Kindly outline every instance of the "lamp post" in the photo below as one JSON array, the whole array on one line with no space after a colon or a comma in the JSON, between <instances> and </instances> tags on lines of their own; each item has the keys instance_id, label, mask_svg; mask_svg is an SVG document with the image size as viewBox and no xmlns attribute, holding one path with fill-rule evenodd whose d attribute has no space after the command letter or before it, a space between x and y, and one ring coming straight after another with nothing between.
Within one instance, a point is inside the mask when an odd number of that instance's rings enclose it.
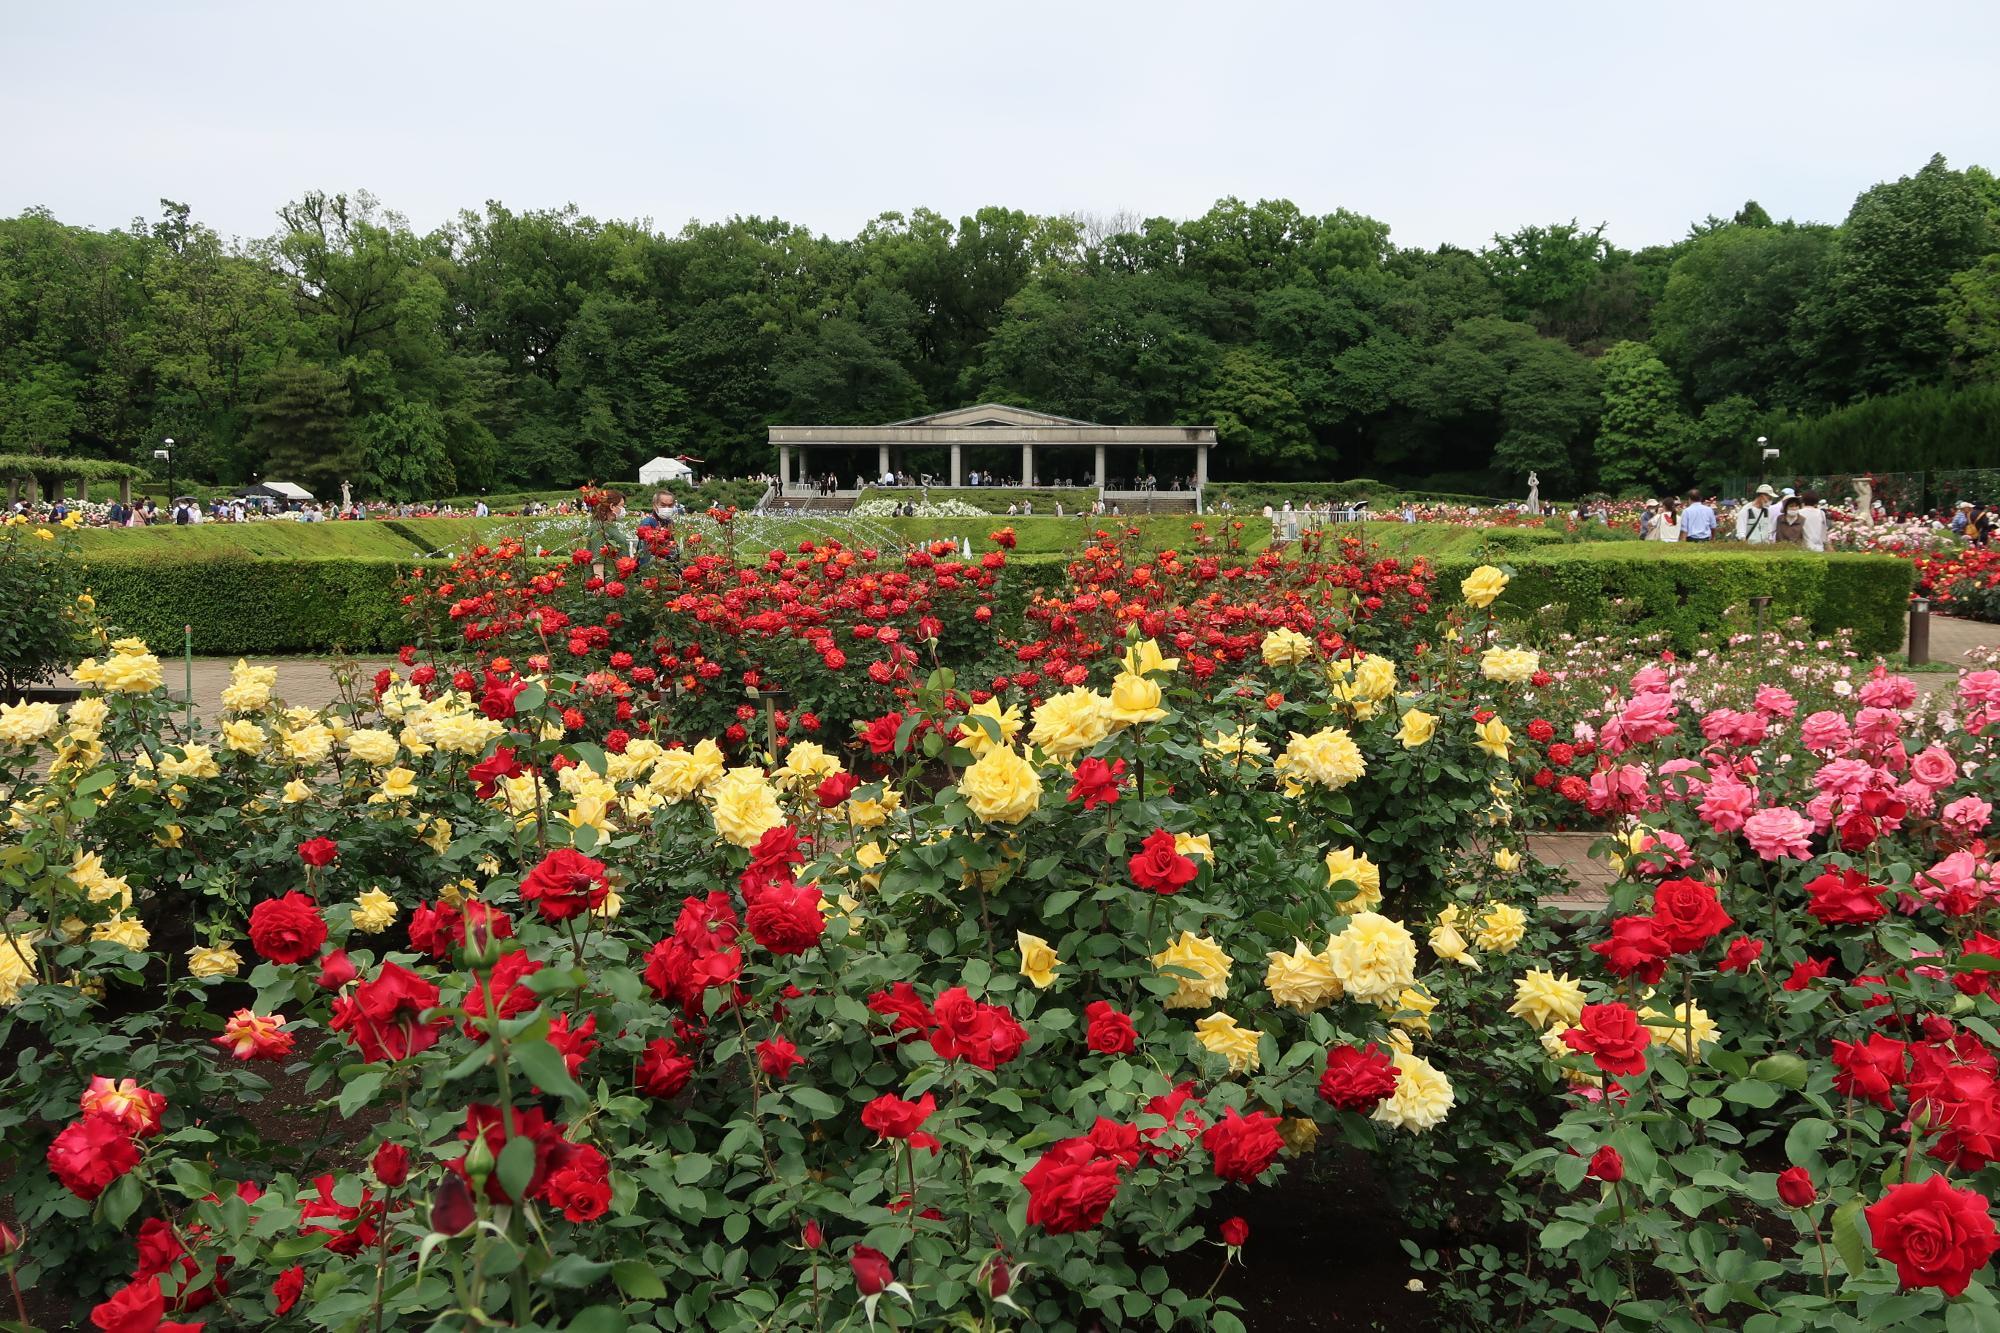
<instances>
[{"instance_id":1,"label":"lamp post","mask_svg":"<svg viewBox=\"0 0 2000 1333\"><path fill-rule=\"evenodd\" d=\"M174 504L173 449L175 442L172 437L165 437L163 441L163 447L152 452L155 459L165 461L167 465L168 495L169 509Z\"/></svg>"},{"instance_id":2,"label":"lamp post","mask_svg":"<svg viewBox=\"0 0 2000 1333\"><path fill-rule=\"evenodd\" d=\"M1757 439L1760 457L1760 484L1768 484L1768 464L1777 455L1777 451L1768 448L1768 437L1760 435Z\"/></svg>"}]
</instances>

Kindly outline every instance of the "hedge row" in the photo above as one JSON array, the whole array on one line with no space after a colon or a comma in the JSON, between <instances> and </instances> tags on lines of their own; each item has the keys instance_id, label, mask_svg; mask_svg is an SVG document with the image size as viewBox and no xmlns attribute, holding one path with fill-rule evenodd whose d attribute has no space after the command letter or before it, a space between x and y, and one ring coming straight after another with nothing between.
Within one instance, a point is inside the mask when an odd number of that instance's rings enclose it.
<instances>
[{"instance_id":1,"label":"hedge row","mask_svg":"<svg viewBox=\"0 0 2000 1333\"><path fill-rule=\"evenodd\" d=\"M1562 608L1564 622L1571 630L1607 623L1614 600L1637 608L1635 632L1668 634L1681 648L1692 648L1701 635L1721 625L1726 611L1748 609L1752 596L1770 596L1767 624L1801 616L1819 633L1852 628L1856 650L1864 654L1899 652L1903 644L1913 570L1908 562L1889 556L1672 548L1640 542L1538 549L1503 562L1514 570L1514 579L1498 605L1503 614L1526 616L1551 606ZM1479 562L1461 555L1434 560L1441 586L1450 588Z\"/></svg>"},{"instance_id":2,"label":"hedge row","mask_svg":"<svg viewBox=\"0 0 2000 1333\"><path fill-rule=\"evenodd\" d=\"M1770 621L1802 616L1820 633L1850 627L1863 654L1896 652L1902 644L1913 567L1889 556L1680 549L1633 544L1533 548L1509 555L1458 553L1433 557L1441 588L1449 590L1477 564L1496 558L1516 572L1499 608L1521 617L1557 605L1571 629L1606 623L1614 600L1637 608L1637 633L1664 632L1685 648L1723 622L1725 611L1747 608L1751 596L1771 596ZM88 564L90 585L110 621L170 652L180 645L183 623L192 627L195 652L205 655L376 652L398 647L406 635L397 579L407 562L385 559L208 559L150 555L131 559L94 558ZM1017 561L1001 603L1004 623L1018 625L1018 607L1034 587L1056 587L1063 577L1064 559L1051 554Z\"/></svg>"},{"instance_id":3,"label":"hedge row","mask_svg":"<svg viewBox=\"0 0 2000 1333\"><path fill-rule=\"evenodd\" d=\"M164 656L181 650L184 625L192 630L194 652L201 655L275 655L308 653L385 651L399 646L407 636L397 580L406 563L389 559L348 558L283 560L207 559L155 555L135 558L96 558L87 562L88 583L107 621L124 631L142 636Z\"/></svg>"}]
</instances>

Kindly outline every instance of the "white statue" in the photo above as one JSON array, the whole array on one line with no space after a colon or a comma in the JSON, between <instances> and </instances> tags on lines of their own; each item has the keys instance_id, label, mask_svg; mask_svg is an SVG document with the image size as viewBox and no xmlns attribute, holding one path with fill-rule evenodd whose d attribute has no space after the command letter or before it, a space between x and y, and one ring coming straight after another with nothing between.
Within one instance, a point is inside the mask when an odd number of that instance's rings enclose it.
<instances>
[{"instance_id":1,"label":"white statue","mask_svg":"<svg viewBox=\"0 0 2000 1333\"><path fill-rule=\"evenodd\" d=\"M1531 471L1528 478L1529 489L1526 503L1527 511L1531 514L1538 515L1540 511L1539 494L1539 480L1537 472Z\"/></svg>"},{"instance_id":2,"label":"white statue","mask_svg":"<svg viewBox=\"0 0 2000 1333\"><path fill-rule=\"evenodd\" d=\"M342 500L342 508L344 512L352 507L351 495L351 487L348 481L343 480L341 484Z\"/></svg>"},{"instance_id":3,"label":"white statue","mask_svg":"<svg viewBox=\"0 0 2000 1333\"><path fill-rule=\"evenodd\" d=\"M1854 477L1851 482L1855 499L1855 516L1865 522L1872 514L1873 493L1872 478L1866 475Z\"/></svg>"}]
</instances>

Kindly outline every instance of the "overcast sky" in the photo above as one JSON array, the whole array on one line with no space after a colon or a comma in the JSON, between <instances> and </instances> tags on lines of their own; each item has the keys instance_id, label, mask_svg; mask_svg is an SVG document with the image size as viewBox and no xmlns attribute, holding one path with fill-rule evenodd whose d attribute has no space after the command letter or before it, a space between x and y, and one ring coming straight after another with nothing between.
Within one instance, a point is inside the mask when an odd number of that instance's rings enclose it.
<instances>
[{"instance_id":1,"label":"overcast sky","mask_svg":"<svg viewBox=\"0 0 2000 1333\"><path fill-rule=\"evenodd\" d=\"M1496 231L1576 217L1630 248L1680 237L1692 220L1756 197L1774 216L1837 221L1864 187L1915 170L1934 152L2000 169L2000 3L1734 3L1282 4L1242 0L969 4L706 0L701 4L406 0L395 3L0 3L0 216L43 204L67 222L116 227L174 197L226 235L268 235L278 205L308 189L368 189L423 230L494 197L518 210L573 202L596 217L645 218L664 230L739 213L773 214L843 237L882 211L928 206L955 217L989 202L1035 211L1196 215L1224 195L1289 198L1311 213L1345 206L1387 220L1401 245L1480 244Z\"/></svg>"}]
</instances>

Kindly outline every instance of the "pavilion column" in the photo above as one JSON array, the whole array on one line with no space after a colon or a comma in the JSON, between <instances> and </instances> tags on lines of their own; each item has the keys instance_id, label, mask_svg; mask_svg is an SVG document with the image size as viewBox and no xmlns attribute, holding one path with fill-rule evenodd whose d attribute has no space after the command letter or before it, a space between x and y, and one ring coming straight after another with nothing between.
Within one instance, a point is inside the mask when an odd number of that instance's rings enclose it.
<instances>
[{"instance_id":1,"label":"pavilion column","mask_svg":"<svg viewBox=\"0 0 2000 1333\"><path fill-rule=\"evenodd\" d=\"M954 443L949 446L949 479L951 488L957 488L963 485L962 448L960 444Z\"/></svg>"},{"instance_id":2,"label":"pavilion column","mask_svg":"<svg viewBox=\"0 0 2000 1333\"><path fill-rule=\"evenodd\" d=\"M1204 489L1208 481L1208 472L1209 450L1208 445L1198 445L1197 450L1195 485L1198 490Z\"/></svg>"},{"instance_id":3,"label":"pavilion column","mask_svg":"<svg viewBox=\"0 0 2000 1333\"><path fill-rule=\"evenodd\" d=\"M1033 487L1035 484L1033 466L1033 445L1025 440L1021 446L1021 471L1020 482L1025 487Z\"/></svg>"},{"instance_id":4,"label":"pavilion column","mask_svg":"<svg viewBox=\"0 0 2000 1333\"><path fill-rule=\"evenodd\" d=\"M121 505L127 506L131 505L131 479L127 477L120 477L118 485L118 500Z\"/></svg>"},{"instance_id":5,"label":"pavilion column","mask_svg":"<svg viewBox=\"0 0 2000 1333\"><path fill-rule=\"evenodd\" d=\"M791 463L790 447L781 443L778 447L778 463L779 494L782 498L790 481Z\"/></svg>"},{"instance_id":6,"label":"pavilion column","mask_svg":"<svg viewBox=\"0 0 2000 1333\"><path fill-rule=\"evenodd\" d=\"M36 504L40 502L41 496L41 490L39 478L31 472L26 479L26 498L30 504Z\"/></svg>"},{"instance_id":7,"label":"pavilion column","mask_svg":"<svg viewBox=\"0 0 2000 1333\"><path fill-rule=\"evenodd\" d=\"M885 442L878 446L878 464L876 477L877 481L890 473L890 452L889 447Z\"/></svg>"},{"instance_id":8,"label":"pavilion column","mask_svg":"<svg viewBox=\"0 0 2000 1333\"><path fill-rule=\"evenodd\" d=\"M1106 450L1104 445L1100 444L1095 446L1094 453L1094 465L1095 485L1100 491L1106 486Z\"/></svg>"},{"instance_id":9,"label":"pavilion column","mask_svg":"<svg viewBox=\"0 0 2000 1333\"><path fill-rule=\"evenodd\" d=\"M20 480L15 477L9 477L7 483L7 505L10 509L20 499Z\"/></svg>"}]
</instances>

